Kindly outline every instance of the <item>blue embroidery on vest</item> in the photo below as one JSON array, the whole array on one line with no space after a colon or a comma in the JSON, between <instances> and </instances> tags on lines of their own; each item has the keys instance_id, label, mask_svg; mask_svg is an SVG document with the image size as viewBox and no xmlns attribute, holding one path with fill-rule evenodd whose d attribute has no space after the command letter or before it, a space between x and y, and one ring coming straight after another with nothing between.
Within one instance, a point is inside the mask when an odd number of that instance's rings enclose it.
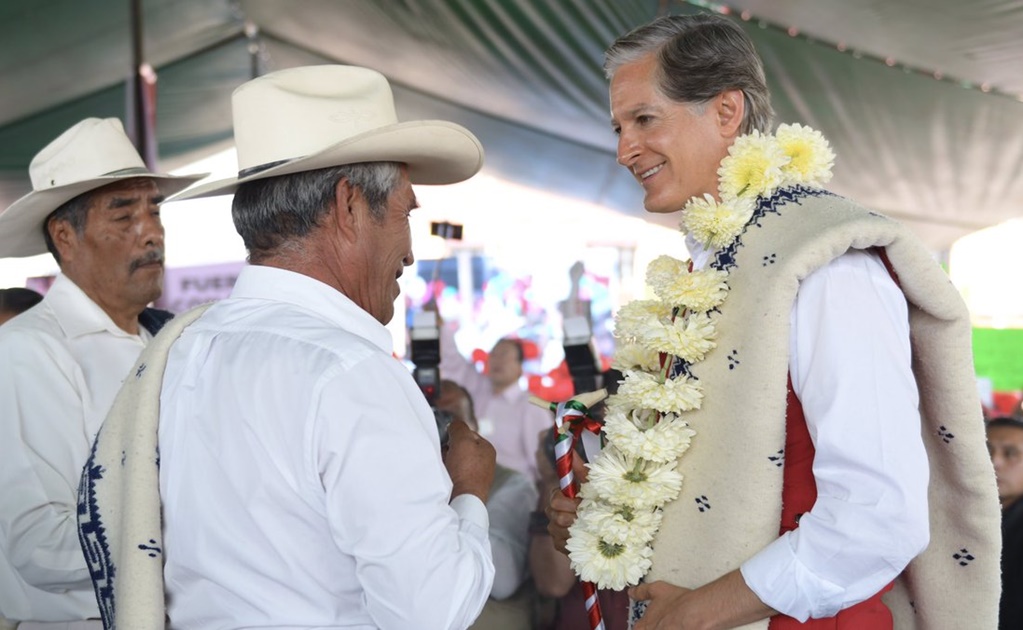
<instances>
[{"instance_id":1,"label":"blue embroidery on vest","mask_svg":"<svg viewBox=\"0 0 1023 630\"><path fill-rule=\"evenodd\" d=\"M683 376L693 380L699 380L692 372L690 363L679 357L672 357L672 362L669 371L670 378L674 379Z\"/></svg>"},{"instance_id":2,"label":"blue embroidery on vest","mask_svg":"<svg viewBox=\"0 0 1023 630\"><path fill-rule=\"evenodd\" d=\"M718 251L710 266L719 270L728 271L738 266L736 259L737 252L743 245L743 237L753 226L762 228L761 221L769 216L781 214L780 208L791 203L801 204L801 200L807 197L837 196L830 192L822 189L805 187L798 185L778 190L770 197L760 197L750 219L742 231L730 244Z\"/></svg>"},{"instance_id":3,"label":"blue embroidery on vest","mask_svg":"<svg viewBox=\"0 0 1023 630\"><path fill-rule=\"evenodd\" d=\"M147 552L147 555L152 558L157 557L161 552L162 554L162 549L158 546L156 546L157 541L150 539L148 540L149 545L141 544L137 545L139 549Z\"/></svg>"},{"instance_id":4,"label":"blue embroidery on vest","mask_svg":"<svg viewBox=\"0 0 1023 630\"><path fill-rule=\"evenodd\" d=\"M942 424L937 432L937 436L941 437L946 444L950 442L955 436Z\"/></svg>"},{"instance_id":5,"label":"blue embroidery on vest","mask_svg":"<svg viewBox=\"0 0 1023 630\"><path fill-rule=\"evenodd\" d=\"M633 601L630 611L629 628L633 627L635 623L639 621L644 615L648 606L648 601Z\"/></svg>"},{"instance_id":6,"label":"blue embroidery on vest","mask_svg":"<svg viewBox=\"0 0 1023 630\"><path fill-rule=\"evenodd\" d=\"M965 567L976 558L973 555L969 553L968 549L962 548L956 553L952 555L953 559L957 561L959 565Z\"/></svg>"},{"instance_id":7,"label":"blue embroidery on vest","mask_svg":"<svg viewBox=\"0 0 1023 630\"><path fill-rule=\"evenodd\" d=\"M80 542L91 577L104 627L113 628L115 607L113 581L116 570L112 560L105 528L100 517L96 501L95 488L96 482L103 478L104 469L95 463L96 443L94 441L90 456L84 467L78 495L78 530Z\"/></svg>"}]
</instances>

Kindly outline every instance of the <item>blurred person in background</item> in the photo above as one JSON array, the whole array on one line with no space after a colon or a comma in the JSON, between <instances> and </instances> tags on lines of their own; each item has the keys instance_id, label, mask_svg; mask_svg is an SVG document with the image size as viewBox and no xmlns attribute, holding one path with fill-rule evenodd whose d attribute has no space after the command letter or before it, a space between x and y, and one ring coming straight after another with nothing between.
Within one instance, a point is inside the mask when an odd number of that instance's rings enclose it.
<instances>
[{"instance_id":1,"label":"blurred person in background","mask_svg":"<svg viewBox=\"0 0 1023 630\"><path fill-rule=\"evenodd\" d=\"M494 583L488 600L473 627L485 630L515 630L529 628L532 622L533 602L533 588L525 581L528 575L527 558L528 525L530 513L537 500L536 488L530 479L521 473L497 464L486 504L490 525L489 534L495 571ZM453 381L443 379L434 408L451 413L453 420L464 422L473 430L478 430L473 401L467 390Z\"/></svg>"},{"instance_id":2,"label":"blurred person in background","mask_svg":"<svg viewBox=\"0 0 1023 630\"><path fill-rule=\"evenodd\" d=\"M529 403L529 393L519 385L523 372L524 351L520 341L509 338L501 339L495 344L488 357L486 374L478 373L474 364L463 357L457 349L453 330L446 326L441 326L441 355L440 370L444 377L458 383L468 391L478 412L479 433L494 445L499 464L522 473L534 482L539 479L535 461L538 432L552 424L550 413Z\"/></svg>"},{"instance_id":3,"label":"blurred person in background","mask_svg":"<svg viewBox=\"0 0 1023 630\"><path fill-rule=\"evenodd\" d=\"M1015 630L1023 628L1023 500L1023 445L1023 420L1015 417L996 417L987 422L986 428L988 448L994 468L1002 510L1002 593L999 616L999 630Z\"/></svg>"},{"instance_id":4,"label":"blurred person in background","mask_svg":"<svg viewBox=\"0 0 1023 630\"><path fill-rule=\"evenodd\" d=\"M22 257L51 252L61 271L39 305L0 327L0 446L0 484L5 488L0 497L0 616L22 621L21 628L99 628L99 612L76 529L78 481L94 438L133 362L171 314L146 307L163 292L164 232L160 218L160 202L202 177L155 174L148 170L117 119L87 118L65 131L33 157L29 170L33 190L0 214L0 257Z\"/></svg>"},{"instance_id":5,"label":"blurred person in background","mask_svg":"<svg viewBox=\"0 0 1023 630\"><path fill-rule=\"evenodd\" d=\"M18 287L0 289L0 325L20 314L28 310L40 302L43 298L42 294L28 288Z\"/></svg>"}]
</instances>

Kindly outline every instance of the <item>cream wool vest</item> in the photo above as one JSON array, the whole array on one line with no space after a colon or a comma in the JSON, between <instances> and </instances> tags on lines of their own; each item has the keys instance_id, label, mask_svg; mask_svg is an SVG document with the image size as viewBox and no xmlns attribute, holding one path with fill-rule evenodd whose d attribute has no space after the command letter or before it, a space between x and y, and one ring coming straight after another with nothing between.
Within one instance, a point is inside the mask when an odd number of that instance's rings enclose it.
<instances>
[{"instance_id":1,"label":"cream wool vest","mask_svg":"<svg viewBox=\"0 0 1023 630\"><path fill-rule=\"evenodd\" d=\"M795 187L761 200L743 234L713 258L711 265L728 271L729 294L718 314L717 348L690 370L704 388L703 408L686 416L697 435L678 465L685 478L679 498L665 507L663 523L653 544L653 566L645 581L663 580L686 587L697 588L731 571L779 536L784 457L790 311L801 279L851 249L884 248L909 304L913 367L920 393L922 432L930 463L930 544L899 577L892 592L885 596L897 629L995 629L999 599L1000 513L994 476L988 455L971 354L971 330L965 305L945 274L922 246L898 223L825 191ZM767 619L744 627L767 629Z\"/></svg>"}]
</instances>

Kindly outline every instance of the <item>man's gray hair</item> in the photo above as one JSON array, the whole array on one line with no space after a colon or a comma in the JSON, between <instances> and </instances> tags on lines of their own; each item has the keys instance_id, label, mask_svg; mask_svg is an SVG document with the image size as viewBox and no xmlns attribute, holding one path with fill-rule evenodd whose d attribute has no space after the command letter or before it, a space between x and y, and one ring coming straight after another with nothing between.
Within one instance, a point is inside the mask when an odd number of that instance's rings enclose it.
<instances>
[{"instance_id":1,"label":"man's gray hair","mask_svg":"<svg viewBox=\"0 0 1023 630\"><path fill-rule=\"evenodd\" d=\"M392 162L370 162L339 166L256 180L241 184L236 191L232 206L232 215L235 226L249 252L249 261L255 262L274 254L282 248L308 235L334 207L336 185L343 179L361 190L369 205L371 215L380 222L385 218L387 200L400 183L400 164Z\"/></svg>"},{"instance_id":2,"label":"man's gray hair","mask_svg":"<svg viewBox=\"0 0 1023 630\"><path fill-rule=\"evenodd\" d=\"M663 94L674 101L700 106L726 90L739 89L744 93L746 107L739 133L746 134L756 129L765 134L771 130L773 114L762 63L750 39L738 24L726 17L714 14L663 16L620 37L605 52L604 70L609 80L621 66L637 61L650 54L655 54L658 61L658 87Z\"/></svg>"},{"instance_id":3,"label":"man's gray hair","mask_svg":"<svg viewBox=\"0 0 1023 630\"><path fill-rule=\"evenodd\" d=\"M93 190L79 195L61 205L44 220L42 227L44 239L47 249L53 256L59 267L62 262L57 248L50 233L49 226L51 221L67 221L74 230L79 238L83 235L86 227L89 211L95 191Z\"/></svg>"}]
</instances>

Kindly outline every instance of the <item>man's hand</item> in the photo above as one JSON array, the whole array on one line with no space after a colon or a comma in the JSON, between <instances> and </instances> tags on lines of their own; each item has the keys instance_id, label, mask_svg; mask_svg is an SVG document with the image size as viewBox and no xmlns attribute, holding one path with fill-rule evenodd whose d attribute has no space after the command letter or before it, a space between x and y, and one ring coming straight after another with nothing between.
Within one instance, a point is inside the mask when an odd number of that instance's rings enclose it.
<instances>
[{"instance_id":1,"label":"man's hand","mask_svg":"<svg viewBox=\"0 0 1023 630\"><path fill-rule=\"evenodd\" d=\"M649 605L641 620L634 626L634 630L723 630L740 626L774 615L776 611L762 603L746 584L739 571L735 570L704 586L694 590L676 586L660 581L640 585L629 590L630 597L635 600L648 601Z\"/></svg>"},{"instance_id":2,"label":"man's hand","mask_svg":"<svg viewBox=\"0 0 1023 630\"><path fill-rule=\"evenodd\" d=\"M537 443L538 445L535 455L535 461L539 478L536 484L538 495L537 510L546 512L551 496L555 492L561 493L558 476L550 457L547 446L550 434L553 429L549 428L539 432Z\"/></svg>"},{"instance_id":3,"label":"man's hand","mask_svg":"<svg viewBox=\"0 0 1023 630\"><path fill-rule=\"evenodd\" d=\"M549 521L548 530L555 548L559 551L567 554L566 543L569 537L568 529L576 519L578 506L582 499L577 498L567 498L559 488L558 490L550 494L549 503L545 511ZM576 451L572 450L572 465L575 482L579 484L586 482L588 472L582 459Z\"/></svg>"},{"instance_id":4,"label":"man's hand","mask_svg":"<svg viewBox=\"0 0 1023 630\"><path fill-rule=\"evenodd\" d=\"M444 463L453 484L452 497L464 494L473 494L485 503L493 481L496 459L496 453L494 447L477 433L471 430L464 422L455 420L451 424L448 430L449 438L448 447L444 457Z\"/></svg>"},{"instance_id":5,"label":"man's hand","mask_svg":"<svg viewBox=\"0 0 1023 630\"><path fill-rule=\"evenodd\" d=\"M635 624L634 630L652 630L664 628L698 628L694 625L690 626L685 624L682 619L687 611L683 597L693 591L690 589L679 587L660 580L649 584L642 584L629 590L629 595L633 600L650 602L641 620Z\"/></svg>"}]
</instances>

